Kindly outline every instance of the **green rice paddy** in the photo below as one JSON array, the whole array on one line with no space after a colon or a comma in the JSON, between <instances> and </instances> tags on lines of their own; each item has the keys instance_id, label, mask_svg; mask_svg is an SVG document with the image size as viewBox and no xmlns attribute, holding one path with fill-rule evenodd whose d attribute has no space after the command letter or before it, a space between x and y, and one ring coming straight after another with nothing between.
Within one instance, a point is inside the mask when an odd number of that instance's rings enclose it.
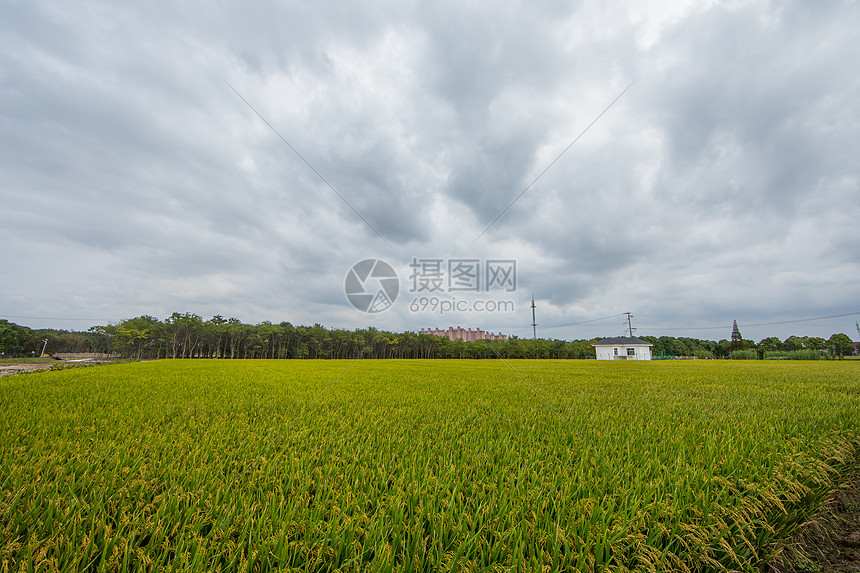
<instances>
[{"instance_id":1,"label":"green rice paddy","mask_svg":"<svg viewBox=\"0 0 860 573\"><path fill-rule=\"evenodd\" d=\"M767 362L694 361L620 363L589 361L255 361L173 360L21 375L0 379L0 566L3 570L130 571L758 571L857 467L860 453L860 375L857 362Z\"/></svg>"}]
</instances>

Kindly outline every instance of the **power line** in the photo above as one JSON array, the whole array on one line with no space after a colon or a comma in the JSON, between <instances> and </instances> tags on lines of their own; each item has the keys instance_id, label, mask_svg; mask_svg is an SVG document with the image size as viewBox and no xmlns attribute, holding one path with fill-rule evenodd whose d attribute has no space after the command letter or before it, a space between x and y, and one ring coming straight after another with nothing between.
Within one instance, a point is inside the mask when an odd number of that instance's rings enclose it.
<instances>
[{"instance_id":1,"label":"power line","mask_svg":"<svg viewBox=\"0 0 860 573\"><path fill-rule=\"evenodd\" d=\"M331 183L300 154L298 150L291 145L248 101L228 82L222 78L224 82L282 141L312 170L326 186L327 186L381 239L387 246L393 250L392 246L366 218L335 189Z\"/></svg>"},{"instance_id":2,"label":"power line","mask_svg":"<svg viewBox=\"0 0 860 573\"><path fill-rule=\"evenodd\" d=\"M640 327L640 330L659 331L663 331L665 330L669 331L692 330L715 330L731 328L724 325L718 326L696 327L646 327ZM751 324L746 326L752 326Z\"/></svg>"},{"instance_id":3,"label":"power line","mask_svg":"<svg viewBox=\"0 0 860 573\"><path fill-rule=\"evenodd\" d=\"M817 317L760 323L740 324L745 328L752 327L769 326L798 323L839 318L860 315L860 311L835 315ZM725 324L716 326L664 327L638 327L637 330L661 331L700 330L723 330L728 328ZM544 326L548 329L562 328L597 322L623 316L628 316L626 312L598 318L560 325ZM632 328L632 325L627 324L628 328Z\"/></svg>"},{"instance_id":4,"label":"power line","mask_svg":"<svg viewBox=\"0 0 860 573\"><path fill-rule=\"evenodd\" d=\"M785 324L804 322L837 318L840 318L850 316L860 315L860 312L855 312L853 313L849 313L837 315L830 316L809 318L786 321L782 321L767 323L749 324L745 324L744 327L767 326Z\"/></svg>"},{"instance_id":5,"label":"power line","mask_svg":"<svg viewBox=\"0 0 860 573\"><path fill-rule=\"evenodd\" d=\"M16 315L0 314L0 317L6 318L25 319L51 320L74 321L99 321L110 322L115 321L115 319L101 318L81 318L59 317L24 316Z\"/></svg>"},{"instance_id":6,"label":"power line","mask_svg":"<svg viewBox=\"0 0 860 573\"><path fill-rule=\"evenodd\" d=\"M478 235L465 249L471 248L493 225L513 207L525 193L529 191L542 176L576 143L582 138L585 134L604 114L608 112L613 105L636 83L637 79L634 79L631 83L620 92L616 98L593 119L567 147L563 150L510 202Z\"/></svg>"},{"instance_id":7,"label":"power line","mask_svg":"<svg viewBox=\"0 0 860 573\"><path fill-rule=\"evenodd\" d=\"M848 317L853 316L860 316L860 311L842 314L772 322L741 324L744 328L790 324ZM13 315L0 313L0 318L28 319L45 320L109 322L117 322L117 319L103 318L88 318L56 317ZM664 330L668 331L689 330L711 330L724 329L728 327L724 324L719 326L679 327L638 327L638 330ZM568 327L602 321L621 316L627 316L627 312L568 324L548 326L544 327L551 329Z\"/></svg>"},{"instance_id":8,"label":"power line","mask_svg":"<svg viewBox=\"0 0 860 573\"><path fill-rule=\"evenodd\" d=\"M625 315L626 313L617 314L599 318L591 319L579 322L560 325L550 326L545 328L562 328L566 327L575 326L588 323L596 322Z\"/></svg>"},{"instance_id":9,"label":"power line","mask_svg":"<svg viewBox=\"0 0 860 573\"><path fill-rule=\"evenodd\" d=\"M773 322L759 323L741 324L745 328L751 327L768 326L790 324L814 321L840 318L860 315L860 312L852 312L843 314L827 316L807 318ZM681 330L706 330L727 329L726 325L718 326L694 327L639 327L644 330L670 330L674 331Z\"/></svg>"}]
</instances>

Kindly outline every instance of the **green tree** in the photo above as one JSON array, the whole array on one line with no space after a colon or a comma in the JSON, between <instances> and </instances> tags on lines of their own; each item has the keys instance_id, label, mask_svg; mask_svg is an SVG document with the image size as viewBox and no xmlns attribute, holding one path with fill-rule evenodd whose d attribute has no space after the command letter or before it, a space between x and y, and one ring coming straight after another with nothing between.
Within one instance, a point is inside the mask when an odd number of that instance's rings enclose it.
<instances>
[{"instance_id":1,"label":"green tree","mask_svg":"<svg viewBox=\"0 0 860 573\"><path fill-rule=\"evenodd\" d=\"M733 321L733 326L731 338L731 344L730 348L732 352L739 350L744 349L745 345L737 324L737 320Z\"/></svg>"},{"instance_id":2,"label":"green tree","mask_svg":"<svg viewBox=\"0 0 860 573\"><path fill-rule=\"evenodd\" d=\"M151 357L161 325L158 319L151 316L145 315L126 320L113 327L113 348L123 356L133 358Z\"/></svg>"},{"instance_id":3,"label":"green tree","mask_svg":"<svg viewBox=\"0 0 860 573\"><path fill-rule=\"evenodd\" d=\"M32 332L29 328L20 326L3 319L0 322L0 354L4 357L15 357L27 353L26 346L32 336Z\"/></svg>"},{"instance_id":4,"label":"green tree","mask_svg":"<svg viewBox=\"0 0 860 573\"><path fill-rule=\"evenodd\" d=\"M778 351L783 349L782 343L778 337L769 337L761 340L758 344L758 349L763 352Z\"/></svg>"},{"instance_id":5,"label":"green tree","mask_svg":"<svg viewBox=\"0 0 860 573\"><path fill-rule=\"evenodd\" d=\"M839 333L837 334L833 334L827 341L828 348L832 353L835 356L843 357L844 356L852 355L854 351L854 346L849 336L843 333Z\"/></svg>"},{"instance_id":6,"label":"green tree","mask_svg":"<svg viewBox=\"0 0 860 573\"><path fill-rule=\"evenodd\" d=\"M804 349L804 342L803 338L796 336L792 335L785 339L783 345L783 349L790 351L796 351Z\"/></svg>"}]
</instances>

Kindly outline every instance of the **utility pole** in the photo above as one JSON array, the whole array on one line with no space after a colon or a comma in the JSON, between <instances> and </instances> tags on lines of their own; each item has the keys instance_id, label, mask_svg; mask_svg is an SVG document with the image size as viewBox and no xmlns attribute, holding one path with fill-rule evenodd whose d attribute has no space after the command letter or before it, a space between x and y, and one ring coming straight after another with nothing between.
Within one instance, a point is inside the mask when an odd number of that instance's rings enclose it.
<instances>
[{"instance_id":1,"label":"utility pole","mask_svg":"<svg viewBox=\"0 0 860 573\"><path fill-rule=\"evenodd\" d=\"M632 321L631 323L632 314L629 312L624 312L626 313L622 313L627 315L629 333L629 337L633 339Z\"/></svg>"},{"instance_id":2,"label":"utility pole","mask_svg":"<svg viewBox=\"0 0 860 573\"><path fill-rule=\"evenodd\" d=\"M536 308L535 303L534 294L532 294L532 301L531 305L533 317L533 323L532 321L533 331L533 339L536 339L536 325L535 310Z\"/></svg>"}]
</instances>

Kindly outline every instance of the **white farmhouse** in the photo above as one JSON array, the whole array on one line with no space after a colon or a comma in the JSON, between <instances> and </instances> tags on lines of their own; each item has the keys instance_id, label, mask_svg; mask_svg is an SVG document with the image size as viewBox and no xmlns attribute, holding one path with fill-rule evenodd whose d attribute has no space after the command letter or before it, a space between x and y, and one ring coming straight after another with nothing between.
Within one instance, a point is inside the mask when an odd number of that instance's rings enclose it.
<instances>
[{"instance_id":1,"label":"white farmhouse","mask_svg":"<svg viewBox=\"0 0 860 573\"><path fill-rule=\"evenodd\" d=\"M613 337L604 339L593 344L596 350L596 356L598 360L651 360L651 350L652 344L644 340L633 337Z\"/></svg>"}]
</instances>

